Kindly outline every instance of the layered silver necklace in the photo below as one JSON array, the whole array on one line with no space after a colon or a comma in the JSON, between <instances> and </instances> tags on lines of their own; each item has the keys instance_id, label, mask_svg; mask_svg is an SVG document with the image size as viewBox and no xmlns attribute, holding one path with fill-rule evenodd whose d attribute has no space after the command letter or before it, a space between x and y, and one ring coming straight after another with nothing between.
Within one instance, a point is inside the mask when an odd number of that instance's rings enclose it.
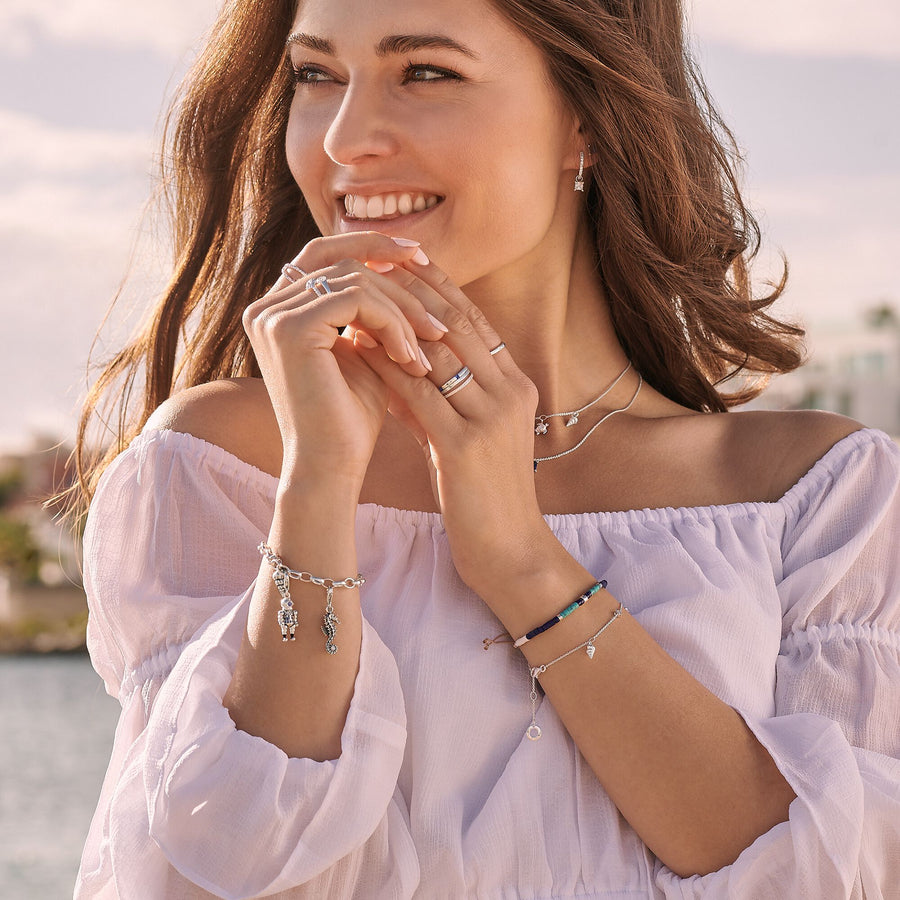
<instances>
[{"instance_id":1,"label":"layered silver necklace","mask_svg":"<svg viewBox=\"0 0 900 900\"><path fill-rule=\"evenodd\" d=\"M577 410L539 415L535 419L535 434L541 436L548 433L548 420L558 417L566 417L566 427L572 427L578 423L580 414L592 407L606 396L613 390L632 367L630 361L623 371L599 395ZM614 415L624 412L631 408L637 399L643 384L643 377L639 374L638 384L631 398L626 405L612 410L603 415L574 446L557 454L533 458L535 473L539 463L554 460L573 453L582 446L598 427Z\"/></svg>"}]
</instances>

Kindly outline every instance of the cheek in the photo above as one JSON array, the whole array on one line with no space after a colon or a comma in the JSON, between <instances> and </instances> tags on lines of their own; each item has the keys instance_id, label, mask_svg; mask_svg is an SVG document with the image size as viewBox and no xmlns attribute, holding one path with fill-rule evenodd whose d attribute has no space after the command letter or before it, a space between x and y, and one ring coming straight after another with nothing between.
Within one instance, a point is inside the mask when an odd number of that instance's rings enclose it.
<instances>
[{"instance_id":1,"label":"cheek","mask_svg":"<svg viewBox=\"0 0 900 900\"><path fill-rule=\"evenodd\" d=\"M308 129L301 127L297 116L292 113L289 119L286 131L285 146L287 160L289 169L298 185L306 193L305 189L309 184L313 159Z\"/></svg>"}]
</instances>

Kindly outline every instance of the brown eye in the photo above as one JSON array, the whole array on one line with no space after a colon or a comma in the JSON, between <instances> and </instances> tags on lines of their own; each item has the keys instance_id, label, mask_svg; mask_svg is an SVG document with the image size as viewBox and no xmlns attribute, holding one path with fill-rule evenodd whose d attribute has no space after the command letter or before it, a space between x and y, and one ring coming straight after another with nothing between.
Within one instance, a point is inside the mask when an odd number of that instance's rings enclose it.
<instances>
[{"instance_id":1,"label":"brown eye","mask_svg":"<svg viewBox=\"0 0 900 900\"><path fill-rule=\"evenodd\" d=\"M404 71L404 82L420 82L450 80L460 80L459 74L451 70L439 67L424 65L418 65L408 64Z\"/></svg>"}]
</instances>

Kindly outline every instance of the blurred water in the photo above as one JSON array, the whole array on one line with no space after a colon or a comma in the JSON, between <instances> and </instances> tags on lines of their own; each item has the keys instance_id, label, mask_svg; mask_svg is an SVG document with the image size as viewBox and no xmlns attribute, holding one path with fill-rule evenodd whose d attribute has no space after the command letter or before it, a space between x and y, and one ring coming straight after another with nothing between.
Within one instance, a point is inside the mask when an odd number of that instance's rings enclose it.
<instances>
[{"instance_id":1,"label":"blurred water","mask_svg":"<svg viewBox=\"0 0 900 900\"><path fill-rule=\"evenodd\" d=\"M56 656L0 656L0 897L21 900L54 900L71 897L82 849L108 761L119 705L107 695L86 655Z\"/></svg>"}]
</instances>

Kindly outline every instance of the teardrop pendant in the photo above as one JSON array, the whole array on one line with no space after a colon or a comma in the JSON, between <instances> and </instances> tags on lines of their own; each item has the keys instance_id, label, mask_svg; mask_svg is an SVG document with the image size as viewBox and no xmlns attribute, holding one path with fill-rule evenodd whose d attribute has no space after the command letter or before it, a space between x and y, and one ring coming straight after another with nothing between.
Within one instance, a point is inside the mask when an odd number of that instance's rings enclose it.
<instances>
[{"instance_id":1,"label":"teardrop pendant","mask_svg":"<svg viewBox=\"0 0 900 900\"><path fill-rule=\"evenodd\" d=\"M595 652L595 647L589 643L586 648L586 652L589 659L593 659Z\"/></svg>"},{"instance_id":2,"label":"teardrop pendant","mask_svg":"<svg viewBox=\"0 0 900 900\"><path fill-rule=\"evenodd\" d=\"M578 414L573 414L566 422L566 427L571 427L575 425L579 422Z\"/></svg>"}]
</instances>

